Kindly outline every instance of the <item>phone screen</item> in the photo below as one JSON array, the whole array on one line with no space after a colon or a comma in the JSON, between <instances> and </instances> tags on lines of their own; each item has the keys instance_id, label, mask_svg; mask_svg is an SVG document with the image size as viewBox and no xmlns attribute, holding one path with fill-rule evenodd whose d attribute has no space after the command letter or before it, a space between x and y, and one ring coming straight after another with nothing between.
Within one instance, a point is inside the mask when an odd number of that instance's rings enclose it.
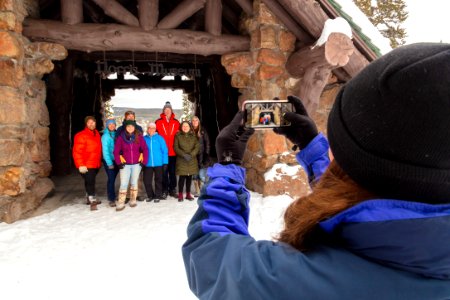
<instances>
[{"instance_id":1,"label":"phone screen","mask_svg":"<svg viewBox=\"0 0 450 300\"><path fill-rule=\"evenodd\" d=\"M290 123L284 119L283 115L287 112L293 112L293 105L286 100L249 100L244 102L243 107L245 114L245 127L259 129L264 129L277 127L290 126Z\"/></svg>"}]
</instances>

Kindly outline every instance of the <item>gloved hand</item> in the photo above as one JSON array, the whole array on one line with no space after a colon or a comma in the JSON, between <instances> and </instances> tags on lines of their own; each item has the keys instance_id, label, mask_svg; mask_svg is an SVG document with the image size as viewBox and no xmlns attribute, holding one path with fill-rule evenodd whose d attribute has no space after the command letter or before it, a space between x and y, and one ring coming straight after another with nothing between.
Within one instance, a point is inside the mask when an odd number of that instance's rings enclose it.
<instances>
[{"instance_id":1,"label":"gloved hand","mask_svg":"<svg viewBox=\"0 0 450 300\"><path fill-rule=\"evenodd\" d=\"M119 165L118 164L119 169L123 169L125 166L125 164L123 163Z\"/></svg>"},{"instance_id":2,"label":"gloved hand","mask_svg":"<svg viewBox=\"0 0 450 300\"><path fill-rule=\"evenodd\" d=\"M142 169L146 167L145 164L144 165L141 161L139 164L140 165Z\"/></svg>"},{"instance_id":3,"label":"gloved hand","mask_svg":"<svg viewBox=\"0 0 450 300\"><path fill-rule=\"evenodd\" d=\"M120 160L121 164L125 164L126 162L126 161L122 155L120 155Z\"/></svg>"},{"instance_id":4,"label":"gloved hand","mask_svg":"<svg viewBox=\"0 0 450 300\"><path fill-rule=\"evenodd\" d=\"M295 112L288 112L284 114L284 118L292 124L290 126L284 127L274 128L274 132L285 136L293 143L301 149L305 148L309 143L312 140L318 135L318 131L316 126L314 122L308 115L306 110L301 101L298 97L294 96L288 96L288 101L294 105Z\"/></svg>"},{"instance_id":5,"label":"gloved hand","mask_svg":"<svg viewBox=\"0 0 450 300\"><path fill-rule=\"evenodd\" d=\"M183 154L183 157L186 161L190 161L192 158L193 157L189 154Z\"/></svg>"},{"instance_id":6,"label":"gloved hand","mask_svg":"<svg viewBox=\"0 0 450 300\"><path fill-rule=\"evenodd\" d=\"M138 162L141 162L139 163L143 162L144 159L143 154L144 153L140 153L139 157Z\"/></svg>"},{"instance_id":7,"label":"gloved hand","mask_svg":"<svg viewBox=\"0 0 450 300\"><path fill-rule=\"evenodd\" d=\"M243 111L239 111L235 116L231 122L226 127L221 130L216 140L216 150L217 154L218 162L222 164L231 164L231 163L239 165L241 164L249 137L254 133L254 128L245 128L242 124L244 113Z\"/></svg>"},{"instance_id":8,"label":"gloved hand","mask_svg":"<svg viewBox=\"0 0 450 300\"><path fill-rule=\"evenodd\" d=\"M88 168L85 166L81 166L78 168L80 173L84 174L88 172Z\"/></svg>"},{"instance_id":9,"label":"gloved hand","mask_svg":"<svg viewBox=\"0 0 450 300\"><path fill-rule=\"evenodd\" d=\"M167 172L168 166L168 164L164 164L163 167L163 173Z\"/></svg>"}]
</instances>

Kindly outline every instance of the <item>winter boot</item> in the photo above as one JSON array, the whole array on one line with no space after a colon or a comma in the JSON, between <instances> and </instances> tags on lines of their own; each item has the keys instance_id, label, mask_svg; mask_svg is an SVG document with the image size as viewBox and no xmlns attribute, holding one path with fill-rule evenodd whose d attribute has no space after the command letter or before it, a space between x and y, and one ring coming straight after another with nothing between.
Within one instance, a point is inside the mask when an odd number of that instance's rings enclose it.
<instances>
[{"instance_id":1,"label":"winter boot","mask_svg":"<svg viewBox=\"0 0 450 300\"><path fill-rule=\"evenodd\" d=\"M194 200L194 198L189 191L188 193L187 191L186 198L186 199L190 201Z\"/></svg>"},{"instance_id":2,"label":"winter boot","mask_svg":"<svg viewBox=\"0 0 450 300\"><path fill-rule=\"evenodd\" d=\"M97 203L95 198L93 197L95 196L88 196L88 200L90 204L90 210L92 211L97 210Z\"/></svg>"},{"instance_id":3,"label":"winter boot","mask_svg":"<svg viewBox=\"0 0 450 300\"><path fill-rule=\"evenodd\" d=\"M124 209L125 207L125 203L127 191L125 190L120 190L116 206L116 211L120 211Z\"/></svg>"},{"instance_id":4,"label":"winter boot","mask_svg":"<svg viewBox=\"0 0 450 300\"><path fill-rule=\"evenodd\" d=\"M193 182L194 186L194 190L193 194L195 197L199 197L200 191L200 181L198 180L194 180Z\"/></svg>"},{"instance_id":5,"label":"winter boot","mask_svg":"<svg viewBox=\"0 0 450 300\"><path fill-rule=\"evenodd\" d=\"M183 193L181 192L179 193L178 194L178 202L182 202L184 200L183 197Z\"/></svg>"},{"instance_id":6,"label":"winter boot","mask_svg":"<svg viewBox=\"0 0 450 300\"><path fill-rule=\"evenodd\" d=\"M137 201L136 203L137 199L138 191L137 187L135 188L130 188L130 199L129 206L132 207L136 207L137 205Z\"/></svg>"}]
</instances>

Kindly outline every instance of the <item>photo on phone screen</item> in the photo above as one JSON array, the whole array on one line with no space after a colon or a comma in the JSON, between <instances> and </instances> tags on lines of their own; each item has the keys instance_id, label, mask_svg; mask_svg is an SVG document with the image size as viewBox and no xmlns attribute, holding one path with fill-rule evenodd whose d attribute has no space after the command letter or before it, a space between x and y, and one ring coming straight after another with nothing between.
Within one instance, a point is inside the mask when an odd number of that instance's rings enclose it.
<instances>
[{"instance_id":1,"label":"photo on phone screen","mask_svg":"<svg viewBox=\"0 0 450 300\"><path fill-rule=\"evenodd\" d=\"M293 110L292 104L285 100L249 100L244 102L243 107L245 114L245 127L259 129L273 128L276 127L290 126L290 123L288 121L284 120L283 115L287 112L292 112Z\"/></svg>"}]
</instances>

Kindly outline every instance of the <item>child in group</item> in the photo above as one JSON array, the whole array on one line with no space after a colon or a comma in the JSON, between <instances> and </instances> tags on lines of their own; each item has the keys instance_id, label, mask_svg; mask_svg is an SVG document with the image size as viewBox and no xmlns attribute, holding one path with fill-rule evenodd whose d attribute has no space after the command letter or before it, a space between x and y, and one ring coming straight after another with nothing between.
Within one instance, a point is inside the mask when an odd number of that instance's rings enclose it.
<instances>
[{"instance_id":1,"label":"child in group","mask_svg":"<svg viewBox=\"0 0 450 300\"><path fill-rule=\"evenodd\" d=\"M163 199L162 194L162 183L163 169L168 165L168 149L165 140L156 131L156 123L148 123L147 134L144 138L148 151L148 159L143 170L143 179L147 195L146 202L151 202L153 199L156 204ZM154 192L152 187L153 183L153 174L155 186Z\"/></svg>"},{"instance_id":2,"label":"child in group","mask_svg":"<svg viewBox=\"0 0 450 300\"><path fill-rule=\"evenodd\" d=\"M197 157L199 150L199 143L198 139L193 132L190 123L184 120L181 124L181 130L176 134L174 144L174 150L177 155L176 164L176 173L179 177L178 188L179 191L178 196L178 201L181 202L184 200L183 195L183 186L186 181L186 199L191 201L195 198L190 194L190 189L193 175L197 175L199 171Z\"/></svg>"},{"instance_id":3,"label":"child in group","mask_svg":"<svg viewBox=\"0 0 450 300\"><path fill-rule=\"evenodd\" d=\"M116 211L120 211L124 209L128 185L130 184L130 200L129 204L131 208L137 206L138 182L139 176L141 169L141 164L147 165L148 155L148 150L144 139L141 132L136 127L136 122L131 120L126 120L122 125L126 128L118 136L114 148L114 153L115 161L120 163L121 170L120 171L120 182L119 195L116 207Z\"/></svg>"}]
</instances>

